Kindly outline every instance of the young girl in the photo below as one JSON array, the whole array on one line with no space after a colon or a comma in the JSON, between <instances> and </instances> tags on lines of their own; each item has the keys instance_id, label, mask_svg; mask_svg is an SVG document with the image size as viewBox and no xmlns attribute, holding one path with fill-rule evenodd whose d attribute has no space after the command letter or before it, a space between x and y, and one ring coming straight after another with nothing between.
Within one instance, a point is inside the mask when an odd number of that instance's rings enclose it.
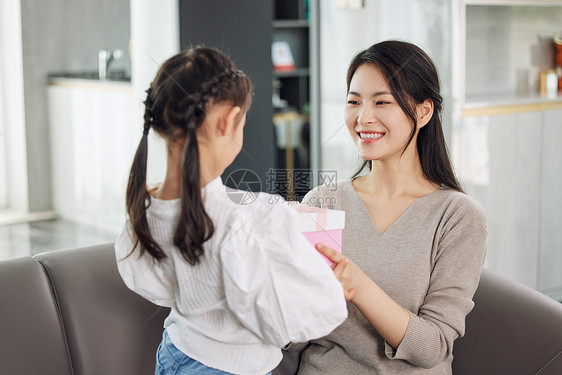
<instances>
[{"instance_id":1,"label":"young girl","mask_svg":"<svg viewBox=\"0 0 562 375\"><path fill-rule=\"evenodd\" d=\"M269 204L276 200L261 192L253 204L239 205L230 200L220 176L241 150L246 113L250 106L251 82L223 53L211 48L198 47L174 56L163 64L147 92L144 132L132 165L127 191L128 220L115 246L120 274L128 287L150 301L172 309L164 324L163 338L157 353L156 374L266 374L276 367L282 356L280 348L292 341L304 341L326 335L347 317L343 288L323 259L296 227L296 212L286 204ZM147 134L152 129L165 139L167 147L167 169L164 181L160 185L146 188Z\"/></svg>"},{"instance_id":2,"label":"young girl","mask_svg":"<svg viewBox=\"0 0 562 375\"><path fill-rule=\"evenodd\" d=\"M442 106L437 72L431 59L420 49L412 44L396 41L386 41L374 45L356 55L348 69L345 113L346 125L364 163L352 179L339 181L335 192L323 187L313 190L304 198L305 202L336 202L335 208L346 211L346 222L343 237L343 256L322 245L318 249L335 262L334 271L343 284L348 300L349 318L329 335L313 342L303 353L299 374L349 373L354 374L452 374L453 342L464 334L466 316L473 307L472 298L477 286L485 255L487 232L485 215L480 205L464 194L453 172L445 144L440 117ZM365 166L368 173L360 175Z\"/></svg>"}]
</instances>

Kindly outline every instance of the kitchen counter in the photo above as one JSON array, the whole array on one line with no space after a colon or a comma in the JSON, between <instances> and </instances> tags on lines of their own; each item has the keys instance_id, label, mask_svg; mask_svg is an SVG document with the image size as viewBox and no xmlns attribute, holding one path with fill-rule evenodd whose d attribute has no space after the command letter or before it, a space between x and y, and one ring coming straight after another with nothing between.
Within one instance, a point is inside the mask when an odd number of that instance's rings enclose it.
<instances>
[{"instance_id":1,"label":"kitchen counter","mask_svg":"<svg viewBox=\"0 0 562 375\"><path fill-rule=\"evenodd\" d=\"M74 87L118 90L122 89L127 90L132 90L131 77L123 71L113 71L106 80L99 80L98 72L94 71L86 71L84 72L61 72L48 74L48 86L57 86Z\"/></svg>"}]
</instances>

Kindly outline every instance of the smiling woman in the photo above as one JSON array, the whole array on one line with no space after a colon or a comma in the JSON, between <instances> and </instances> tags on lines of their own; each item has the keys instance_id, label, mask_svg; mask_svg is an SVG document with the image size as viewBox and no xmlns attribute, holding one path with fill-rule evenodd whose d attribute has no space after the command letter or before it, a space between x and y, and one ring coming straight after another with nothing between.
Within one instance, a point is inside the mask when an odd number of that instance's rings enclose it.
<instances>
[{"instance_id":1,"label":"smiling woman","mask_svg":"<svg viewBox=\"0 0 562 375\"><path fill-rule=\"evenodd\" d=\"M413 44L396 41L377 43L354 57L348 70L345 115L346 124L364 164L352 178L337 182L337 188L322 186L308 193L304 199L304 203L346 211L346 218L341 255L328 247L320 246L318 250L335 263L333 270L343 286L348 304L348 319L328 336L311 342L302 355L299 374L337 373L370 374L452 374L453 342L464 334L465 317L473 306L472 298L477 286L485 255L487 232L485 214L479 204L463 193L452 170L445 144L440 119L442 101L436 69L427 54Z\"/></svg>"}]
</instances>

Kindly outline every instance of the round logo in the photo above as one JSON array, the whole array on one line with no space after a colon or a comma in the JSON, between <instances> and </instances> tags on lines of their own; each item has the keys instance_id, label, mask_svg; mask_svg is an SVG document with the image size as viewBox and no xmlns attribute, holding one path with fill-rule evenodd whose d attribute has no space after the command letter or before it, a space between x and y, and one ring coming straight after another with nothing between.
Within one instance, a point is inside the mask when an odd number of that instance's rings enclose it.
<instances>
[{"instance_id":1,"label":"round logo","mask_svg":"<svg viewBox=\"0 0 562 375\"><path fill-rule=\"evenodd\" d=\"M255 202L261 189L261 181L256 173L248 169L237 169L228 175L225 181L225 185L227 185L227 196L235 203L241 205L248 205Z\"/></svg>"}]
</instances>

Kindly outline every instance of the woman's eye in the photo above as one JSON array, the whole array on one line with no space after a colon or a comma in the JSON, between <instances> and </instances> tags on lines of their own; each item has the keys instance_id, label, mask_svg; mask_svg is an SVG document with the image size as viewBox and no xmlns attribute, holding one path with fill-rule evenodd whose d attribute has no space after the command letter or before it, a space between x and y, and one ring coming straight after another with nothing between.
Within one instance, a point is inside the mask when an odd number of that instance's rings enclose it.
<instances>
[{"instance_id":1,"label":"woman's eye","mask_svg":"<svg viewBox=\"0 0 562 375\"><path fill-rule=\"evenodd\" d=\"M347 103L353 105L358 105L359 103L358 101L352 100L348 100Z\"/></svg>"},{"instance_id":2,"label":"woman's eye","mask_svg":"<svg viewBox=\"0 0 562 375\"><path fill-rule=\"evenodd\" d=\"M377 100L376 105L380 105L389 104L389 102L383 101L378 101Z\"/></svg>"}]
</instances>

